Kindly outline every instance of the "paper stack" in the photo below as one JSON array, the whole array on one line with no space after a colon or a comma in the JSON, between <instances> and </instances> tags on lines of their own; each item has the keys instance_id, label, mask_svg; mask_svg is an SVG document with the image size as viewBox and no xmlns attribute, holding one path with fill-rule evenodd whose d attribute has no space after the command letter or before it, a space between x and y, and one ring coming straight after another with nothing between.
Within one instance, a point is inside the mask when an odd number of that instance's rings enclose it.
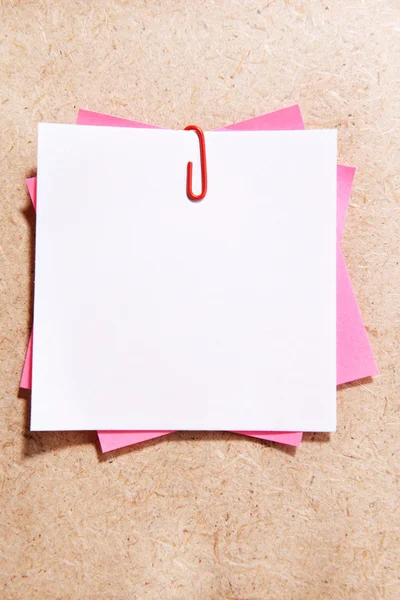
<instances>
[{"instance_id":1,"label":"paper stack","mask_svg":"<svg viewBox=\"0 0 400 600\"><path fill-rule=\"evenodd\" d=\"M336 386L376 374L377 370L340 247L355 168L336 165L336 130L305 131L298 105L205 134L209 184L205 199L194 203L186 197L186 162L194 162L194 189L201 187L198 139L193 132L160 130L154 126L82 110L75 125L40 124L38 144L38 178L27 180L28 188L37 213L34 333L29 344L20 387L32 389L32 430L77 430L96 429L104 452L170 433L174 430L225 430L295 446L300 445L303 431L334 431L336 427Z\"/></svg>"}]
</instances>

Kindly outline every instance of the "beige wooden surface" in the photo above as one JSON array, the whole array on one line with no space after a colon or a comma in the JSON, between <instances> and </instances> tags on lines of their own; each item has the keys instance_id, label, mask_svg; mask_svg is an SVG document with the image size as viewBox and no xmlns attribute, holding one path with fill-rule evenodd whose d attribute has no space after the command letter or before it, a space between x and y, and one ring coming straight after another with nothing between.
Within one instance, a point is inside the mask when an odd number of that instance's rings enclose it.
<instances>
[{"instance_id":1,"label":"beige wooden surface","mask_svg":"<svg viewBox=\"0 0 400 600\"><path fill-rule=\"evenodd\" d=\"M211 600L396 599L400 598L399 539L399 259L400 3L396 0L223 1L25 0L0 2L0 184L1 188L0 263L0 372L1 414L0 457L0 599L88 599ZM74 122L79 106L179 129L193 122L209 129L299 102L308 127L338 127L340 162L358 167L343 243L343 249L380 370L373 382L344 386L338 391L339 427L334 435L307 435L298 451L229 434L176 433L168 438L101 456L94 433L29 433L29 394L19 394L18 385L32 318L34 216L24 183L36 166L36 130L38 121Z\"/></svg>"}]
</instances>

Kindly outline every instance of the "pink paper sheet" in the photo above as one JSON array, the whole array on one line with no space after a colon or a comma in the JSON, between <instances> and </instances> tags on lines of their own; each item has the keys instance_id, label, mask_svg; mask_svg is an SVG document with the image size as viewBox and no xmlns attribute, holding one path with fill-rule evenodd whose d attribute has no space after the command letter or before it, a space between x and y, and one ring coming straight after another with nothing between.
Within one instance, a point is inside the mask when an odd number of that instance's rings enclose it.
<instances>
[{"instance_id":1,"label":"pink paper sheet","mask_svg":"<svg viewBox=\"0 0 400 600\"><path fill-rule=\"evenodd\" d=\"M338 338L337 348L338 384L377 373L377 371L365 330L340 248L338 243L338 284L337 288L338 300L337 332ZM304 127L299 107L294 106L223 128L227 130L292 129L303 129ZM101 431L99 437L103 451L108 451L164 435L171 432L167 431ZM355 169L338 165L338 240L342 234L349 196L354 175ZM77 121L78 124L154 128L154 126L88 111L80 110ZM300 445L302 433L298 432L236 432L292 445ZM32 338L29 343L20 387L31 388ZM36 182L34 177L27 182L34 206L36 199Z\"/></svg>"}]
</instances>

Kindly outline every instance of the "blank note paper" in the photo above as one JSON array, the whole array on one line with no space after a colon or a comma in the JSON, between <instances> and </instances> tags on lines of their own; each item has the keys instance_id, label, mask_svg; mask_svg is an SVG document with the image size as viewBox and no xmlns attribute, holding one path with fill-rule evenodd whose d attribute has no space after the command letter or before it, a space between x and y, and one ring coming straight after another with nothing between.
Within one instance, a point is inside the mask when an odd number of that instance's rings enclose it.
<instances>
[{"instance_id":1,"label":"blank note paper","mask_svg":"<svg viewBox=\"0 0 400 600\"><path fill-rule=\"evenodd\" d=\"M195 189L199 189L198 140L193 132L51 125L39 127L37 233L31 429L35 430L130 429L277 430L333 431L335 427L336 339L336 131L236 132L206 134L209 192L201 203L191 203L186 196L186 162L195 162Z\"/></svg>"}]
</instances>

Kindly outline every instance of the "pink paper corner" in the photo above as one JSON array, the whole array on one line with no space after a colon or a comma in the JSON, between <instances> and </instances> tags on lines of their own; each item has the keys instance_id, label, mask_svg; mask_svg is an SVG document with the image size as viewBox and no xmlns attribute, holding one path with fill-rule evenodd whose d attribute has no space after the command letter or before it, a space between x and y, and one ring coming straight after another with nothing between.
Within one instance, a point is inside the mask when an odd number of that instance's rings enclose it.
<instances>
[{"instance_id":1,"label":"pink paper corner","mask_svg":"<svg viewBox=\"0 0 400 600\"><path fill-rule=\"evenodd\" d=\"M24 362L22 374L20 382L20 388L27 389L31 390L32 384L32 355L33 329L32 331L29 340Z\"/></svg>"}]
</instances>

